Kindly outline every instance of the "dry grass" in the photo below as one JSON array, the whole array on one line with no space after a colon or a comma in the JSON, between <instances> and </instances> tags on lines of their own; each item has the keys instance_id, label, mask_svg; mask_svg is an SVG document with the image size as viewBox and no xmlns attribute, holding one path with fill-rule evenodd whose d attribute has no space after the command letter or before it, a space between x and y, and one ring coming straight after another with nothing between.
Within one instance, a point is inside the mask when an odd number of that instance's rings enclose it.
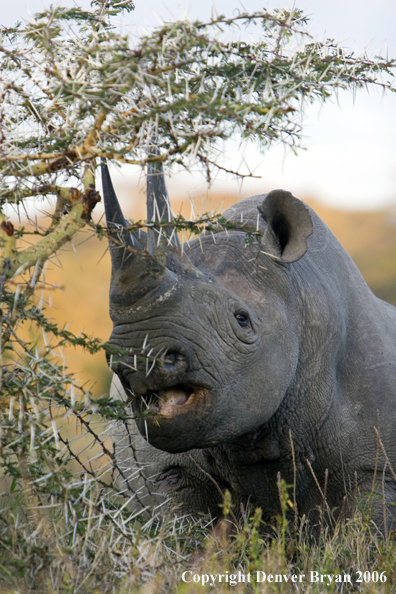
<instances>
[{"instance_id":1,"label":"dry grass","mask_svg":"<svg viewBox=\"0 0 396 594\"><path fill-rule=\"evenodd\" d=\"M382 539L368 517L359 511L352 520L337 525L332 534L324 526L316 541L312 541L308 525L303 519L296 534L292 535L284 514L280 516L271 536L263 536L259 510L253 511L245 523L232 529L224 522L215 528L204 519L197 522L169 517L144 520L117 508L115 501L96 488L76 502L59 502L52 508L38 508L32 498L20 503L8 501L1 513L1 537L3 556L0 566L1 592L26 594L81 593L125 594L176 593L191 594L204 591L227 592L289 593L302 592L320 593L325 592L393 592L396 584L395 541ZM332 577L332 582L325 576L322 583L313 580L311 572ZM241 581L243 575L247 581L250 573L251 583ZM350 576L351 582L345 581L344 574ZM210 584L213 575L214 587Z\"/></svg>"}]
</instances>

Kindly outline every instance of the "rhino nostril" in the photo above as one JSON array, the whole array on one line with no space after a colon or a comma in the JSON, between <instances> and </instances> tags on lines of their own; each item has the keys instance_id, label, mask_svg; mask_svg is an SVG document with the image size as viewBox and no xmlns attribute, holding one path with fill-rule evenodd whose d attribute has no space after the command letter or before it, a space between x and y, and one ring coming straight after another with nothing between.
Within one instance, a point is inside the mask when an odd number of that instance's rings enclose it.
<instances>
[{"instance_id":1,"label":"rhino nostril","mask_svg":"<svg viewBox=\"0 0 396 594\"><path fill-rule=\"evenodd\" d=\"M180 353L169 351L166 355L164 361L164 369L169 372L174 371L181 367L185 366L185 361L184 357Z\"/></svg>"},{"instance_id":2,"label":"rhino nostril","mask_svg":"<svg viewBox=\"0 0 396 594\"><path fill-rule=\"evenodd\" d=\"M170 365L174 365L174 364L176 361L176 355L173 353L167 353L166 357L165 358L165 364Z\"/></svg>"}]
</instances>

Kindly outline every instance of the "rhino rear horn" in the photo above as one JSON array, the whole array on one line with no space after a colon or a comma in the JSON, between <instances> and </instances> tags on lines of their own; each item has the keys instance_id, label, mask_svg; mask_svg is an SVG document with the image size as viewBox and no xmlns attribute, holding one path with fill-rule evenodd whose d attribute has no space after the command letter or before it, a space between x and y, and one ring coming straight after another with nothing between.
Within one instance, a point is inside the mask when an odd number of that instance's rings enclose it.
<instances>
[{"instance_id":1,"label":"rhino rear horn","mask_svg":"<svg viewBox=\"0 0 396 594\"><path fill-rule=\"evenodd\" d=\"M163 164L159 161L153 161L148 163L147 168L147 220L165 223L172 222L173 218L169 197L167 192L163 170ZM169 243L180 248L180 243L177 234L172 225L167 225L162 229L170 240L166 239L163 233L158 228L148 229L148 249L149 253L153 254L156 246L160 245L161 243L165 245ZM159 149L155 148L151 152L152 155L159 155Z\"/></svg>"},{"instance_id":2,"label":"rhino rear horn","mask_svg":"<svg viewBox=\"0 0 396 594\"><path fill-rule=\"evenodd\" d=\"M129 231L122 230L129 225L123 215L119 202L115 193L107 165L102 162L101 168L103 196L107 226L111 230L118 229L119 233L114 236L119 243L109 240L109 246L113 269L120 268L126 259L132 255L137 250L141 251L144 247L143 243L135 236L133 237ZM129 247L133 250L124 249Z\"/></svg>"},{"instance_id":3,"label":"rhino rear horn","mask_svg":"<svg viewBox=\"0 0 396 594\"><path fill-rule=\"evenodd\" d=\"M267 194L259 209L268 225L264 235L263 243L267 252L286 263L291 263L300 259L306 252L308 248L307 243L307 238L313 233L313 226L308 207L301 201L297 199L289 192L282 190L274 190Z\"/></svg>"}]
</instances>

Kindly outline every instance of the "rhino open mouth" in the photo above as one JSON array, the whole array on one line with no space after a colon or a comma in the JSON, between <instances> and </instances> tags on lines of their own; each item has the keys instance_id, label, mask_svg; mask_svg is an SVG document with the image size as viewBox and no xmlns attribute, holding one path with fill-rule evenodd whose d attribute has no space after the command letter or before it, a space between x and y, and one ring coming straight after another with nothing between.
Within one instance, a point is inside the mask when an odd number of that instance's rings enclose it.
<instances>
[{"instance_id":1,"label":"rhino open mouth","mask_svg":"<svg viewBox=\"0 0 396 594\"><path fill-rule=\"evenodd\" d=\"M201 427L199 439L206 424L203 420L209 414L213 401L212 389L201 386L181 383L162 388L152 389L140 394L135 394L132 404L135 420L140 433L150 444L157 448L171 453L187 451L195 446L197 442L197 424Z\"/></svg>"},{"instance_id":2,"label":"rhino open mouth","mask_svg":"<svg viewBox=\"0 0 396 594\"><path fill-rule=\"evenodd\" d=\"M190 398L199 388L195 386L194 387L183 384L178 384L173 386L153 391L148 392L145 396L141 396L142 408L142 413L146 408L155 414L160 414L164 416L172 416L173 414L177 414L177 408L183 407L188 402Z\"/></svg>"}]
</instances>

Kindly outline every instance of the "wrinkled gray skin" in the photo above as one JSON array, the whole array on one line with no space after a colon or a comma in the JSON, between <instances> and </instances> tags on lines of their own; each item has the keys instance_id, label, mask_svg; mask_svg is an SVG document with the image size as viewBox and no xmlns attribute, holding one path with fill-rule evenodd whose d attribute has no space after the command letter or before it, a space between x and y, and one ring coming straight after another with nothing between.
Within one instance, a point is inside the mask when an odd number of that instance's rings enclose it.
<instances>
[{"instance_id":1,"label":"wrinkled gray skin","mask_svg":"<svg viewBox=\"0 0 396 594\"><path fill-rule=\"evenodd\" d=\"M109 308L114 326L110 342L135 353L147 352L160 357L148 375L152 362L138 361L136 372L132 354L112 365L121 381L114 377L111 395L131 401L131 421L117 423L112 432L117 464L121 469L120 488L134 493L133 505L136 510L147 508L151 513L164 513L174 505L180 514L220 516L221 490L230 489L236 515L241 505L261 506L264 520L271 523L280 510L277 482L279 476L295 488L298 515L306 514L315 521L325 493L328 506L337 515L349 513L356 494L365 495L373 488L381 497L372 498L372 518L383 530L384 514L383 497L388 505L386 523L392 526L396 486L381 446L396 472L396 309L374 296L355 265L331 232L309 207L282 190L247 198L224 212L226 218L237 223L240 229L201 236L185 245L183 256L174 238L171 246L153 231L133 237L123 232L129 249L110 245L113 267ZM161 166L148 171L148 202L155 196L161 218L169 221ZM104 190L108 223L125 224L105 168ZM259 242L247 247L245 227L255 228L258 222L263 235ZM373 428L380 426L381 448Z\"/></svg>"}]
</instances>

